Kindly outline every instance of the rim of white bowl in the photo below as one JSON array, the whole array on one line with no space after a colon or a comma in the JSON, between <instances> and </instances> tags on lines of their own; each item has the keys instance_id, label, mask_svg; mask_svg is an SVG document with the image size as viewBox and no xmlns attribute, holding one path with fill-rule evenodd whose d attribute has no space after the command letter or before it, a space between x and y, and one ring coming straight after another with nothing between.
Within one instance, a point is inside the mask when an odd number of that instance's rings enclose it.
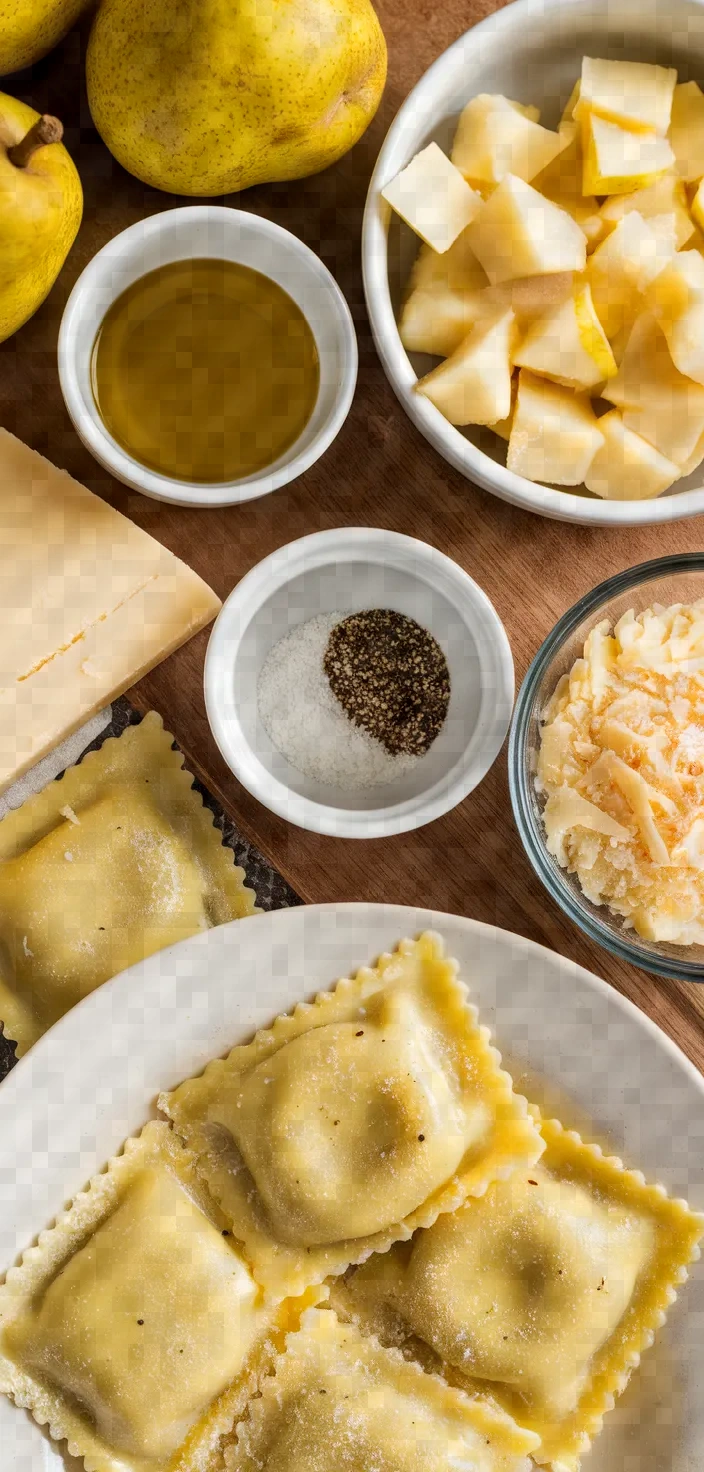
<instances>
[{"instance_id":1,"label":"rim of white bowl","mask_svg":"<svg viewBox=\"0 0 704 1472\"><path fill-rule=\"evenodd\" d=\"M351 312L343 292L323 261L303 241L281 226L261 216L226 206L194 205L160 211L118 233L94 255L74 285L61 318L58 343L59 379L66 407L78 435L97 461L120 481L152 499L200 509L238 504L267 495L300 476L326 452L345 422L354 398L358 367L358 345ZM340 342L343 369L336 387L335 406L309 446L273 469L232 482L202 484L176 480L149 469L124 451L105 427L96 406L92 413L81 390L78 372L77 325L86 291L95 286L111 257L123 257L131 249L179 224L201 221L207 218L236 228L241 220L263 236L286 243L289 250L325 283Z\"/></svg>"},{"instance_id":2,"label":"rim of white bowl","mask_svg":"<svg viewBox=\"0 0 704 1472\"><path fill-rule=\"evenodd\" d=\"M481 588L458 564L431 545L406 535L377 528L353 527L317 532L285 545L260 562L242 578L224 604L213 627L206 654L204 674L205 702L210 728L225 762L247 791L272 812L303 829L336 837L369 838L392 836L424 826L457 806L482 781L496 760L508 732L515 693L514 665L508 637L494 606ZM478 643L480 703L476 724L469 743L450 771L419 795L375 810L338 808L298 794L268 771L253 749L238 717L232 670L244 633L268 597L299 575L333 564L362 561L409 570L443 594L469 624L480 628L484 638ZM490 669L493 681L484 678Z\"/></svg>"},{"instance_id":3,"label":"rim of white bowl","mask_svg":"<svg viewBox=\"0 0 704 1472\"><path fill-rule=\"evenodd\" d=\"M418 378L402 345L390 295L387 265L388 224L392 211L381 196L381 189L404 167L415 150L403 146L404 134L412 118L427 116L449 61L476 49L490 34L504 35L510 48L511 32L519 19L527 24L532 16L545 17L545 0L517 0L479 22L458 38L434 61L405 99L387 133L371 177L365 206L362 235L362 267L365 298L376 348L387 377L406 413L435 450L450 464L483 489L516 506L550 518L588 525L619 526L656 524L704 514L704 486L651 500L613 501L592 500L544 484L531 482L494 461L446 421L431 402L411 391ZM555 13L582 8L589 10L591 0L556 0Z\"/></svg>"}]
</instances>

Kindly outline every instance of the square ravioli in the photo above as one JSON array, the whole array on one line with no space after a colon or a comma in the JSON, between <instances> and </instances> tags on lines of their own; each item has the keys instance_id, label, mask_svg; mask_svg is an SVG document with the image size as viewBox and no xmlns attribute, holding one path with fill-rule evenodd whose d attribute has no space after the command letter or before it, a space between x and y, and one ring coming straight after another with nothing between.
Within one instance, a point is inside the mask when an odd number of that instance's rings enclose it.
<instances>
[{"instance_id":1,"label":"square ravioli","mask_svg":"<svg viewBox=\"0 0 704 1472\"><path fill-rule=\"evenodd\" d=\"M156 1121L145 1128L39 1240L0 1289L0 1388L26 1408L94 1472L204 1472L216 1463L221 1437L227 1434L253 1390L272 1343L298 1322L304 1305L267 1306L196 1173L189 1153L165 1123Z\"/></svg>"},{"instance_id":2,"label":"square ravioli","mask_svg":"<svg viewBox=\"0 0 704 1472\"><path fill-rule=\"evenodd\" d=\"M472 1200L384 1256L373 1258L333 1287L331 1303L345 1319L414 1355L424 1366L442 1372L451 1383L489 1393L523 1426L537 1432L542 1442L534 1458L564 1472L574 1472L643 1352L650 1344L698 1251L704 1220L664 1192L555 1121L542 1121L546 1150L539 1163L493 1185L481 1200Z\"/></svg>"},{"instance_id":3,"label":"square ravioli","mask_svg":"<svg viewBox=\"0 0 704 1472\"><path fill-rule=\"evenodd\" d=\"M159 716L152 712L139 724L112 739L0 822L0 1020L21 1054L66 1011L105 980L156 951L207 928L254 912L254 897L204 806Z\"/></svg>"},{"instance_id":4,"label":"square ravioli","mask_svg":"<svg viewBox=\"0 0 704 1472\"><path fill-rule=\"evenodd\" d=\"M249 1405L246 1418L237 1426L237 1441L226 1452L227 1472L358 1472L445 1472L450 1468L466 1468L470 1472L529 1472L528 1454L538 1444L535 1436L518 1428L508 1415L480 1398L471 1398L369 1339L364 1339L353 1326L341 1324L331 1310L306 1310L299 1332L288 1334L285 1353L279 1357L274 1374L262 1382L261 1395Z\"/></svg>"},{"instance_id":5,"label":"square ravioli","mask_svg":"<svg viewBox=\"0 0 704 1472\"><path fill-rule=\"evenodd\" d=\"M455 1207L469 1194L480 1195L491 1181L539 1158L545 1146L522 1098L516 1095L457 975L457 963L445 958L440 938L428 932L417 941L402 941L397 950L274 1022L273 1026L158 1101L188 1144L197 1152L204 1176L223 1209L255 1277L272 1295L285 1296L386 1248Z\"/></svg>"}]
</instances>

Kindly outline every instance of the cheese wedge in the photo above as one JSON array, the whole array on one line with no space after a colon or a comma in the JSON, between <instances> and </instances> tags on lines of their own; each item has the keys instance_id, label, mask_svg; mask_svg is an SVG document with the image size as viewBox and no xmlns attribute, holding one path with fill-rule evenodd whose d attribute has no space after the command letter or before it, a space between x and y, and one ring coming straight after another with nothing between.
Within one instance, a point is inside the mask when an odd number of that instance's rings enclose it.
<instances>
[{"instance_id":1,"label":"cheese wedge","mask_svg":"<svg viewBox=\"0 0 704 1472\"><path fill-rule=\"evenodd\" d=\"M214 618L221 601L199 576L128 519L6 431L0 429L0 580L8 622L0 647L0 791L71 732Z\"/></svg>"},{"instance_id":2,"label":"cheese wedge","mask_svg":"<svg viewBox=\"0 0 704 1472\"><path fill-rule=\"evenodd\" d=\"M472 190L460 172L434 141L415 156L406 167L381 190L382 196L410 227L437 252L444 254L474 218L482 203L480 196Z\"/></svg>"},{"instance_id":3,"label":"cheese wedge","mask_svg":"<svg viewBox=\"0 0 704 1472\"><path fill-rule=\"evenodd\" d=\"M566 145L567 139L558 133L546 129L530 119L508 99L501 95L481 94L469 100L460 117L451 154L452 162L472 184L497 184L508 172L528 182L554 159Z\"/></svg>"}]
</instances>

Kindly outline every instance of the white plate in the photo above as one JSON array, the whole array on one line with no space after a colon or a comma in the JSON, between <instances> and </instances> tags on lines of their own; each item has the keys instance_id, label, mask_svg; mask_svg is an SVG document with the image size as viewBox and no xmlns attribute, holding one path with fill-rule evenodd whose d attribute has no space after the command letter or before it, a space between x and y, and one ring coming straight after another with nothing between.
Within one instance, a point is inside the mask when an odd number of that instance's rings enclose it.
<instances>
[{"instance_id":1,"label":"white plate","mask_svg":"<svg viewBox=\"0 0 704 1472\"><path fill-rule=\"evenodd\" d=\"M704 1081L664 1034L602 981L556 955L517 936L460 918L414 908L351 904L294 909L234 922L150 958L99 989L59 1022L18 1065L0 1089L0 1268L4 1269L153 1111L153 1098L286 1009L425 927L438 929L455 957L519 1087L608 1143L630 1163L704 1209ZM704 1397L700 1395L704 1276L699 1265L666 1327L643 1364L583 1469L591 1472L700 1472L704 1462ZM0 1398L0 1441L3 1472L61 1472L65 1464L27 1415Z\"/></svg>"}]
</instances>

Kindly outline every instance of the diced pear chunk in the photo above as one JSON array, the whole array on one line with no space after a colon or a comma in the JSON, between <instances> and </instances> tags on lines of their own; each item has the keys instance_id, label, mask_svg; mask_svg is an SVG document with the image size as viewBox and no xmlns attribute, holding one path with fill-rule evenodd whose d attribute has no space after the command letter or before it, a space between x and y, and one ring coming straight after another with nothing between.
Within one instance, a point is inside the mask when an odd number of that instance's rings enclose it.
<instances>
[{"instance_id":1,"label":"diced pear chunk","mask_svg":"<svg viewBox=\"0 0 704 1472\"><path fill-rule=\"evenodd\" d=\"M644 310L637 318L630 332L618 373L607 383L603 396L622 410L642 407L643 395L652 394L653 386L670 379L673 373L679 378L671 359L665 338L652 313Z\"/></svg>"},{"instance_id":2,"label":"diced pear chunk","mask_svg":"<svg viewBox=\"0 0 704 1472\"><path fill-rule=\"evenodd\" d=\"M596 416L587 398L522 370L519 376L518 392L507 458L508 469L532 481L558 485L578 485L583 482L595 455L603 441Z\"/></svg>"},{"instance_id":3,"label":"diced pear chunk","mask_svg":"<svg viewBox=\"0 0 704 1472\"><path fill-rule=\"evenodd\" d=\"M583 193L587 195L612 195L635 191L650 184L673 165L674 156L668 141L653 132L632 132L616 123L590 113L585 121L583 171Z\"/></svg>"},{"instance_id":4,"label":"diced pear chunk","mask_svg":"<svg viewBox=\"0 0 704 1472\"><path fill-rule=\"evenodd\" d=\"M399 329L401 339L408 352L423 352L445 357L454 351L485 309L481 293L488 283L486 274L469 247L465 230L447 251L441 255L422 243L411 274L408 293L401 311Z\"/></svg>"},{"instance_id":5,"label":"diced pear chunk","mask_svg":"<svg viewBox=\"0 0 704 1472\"><path fill-rule=\"evenodd\" d=\"M581 96L581 79L578 78L574 85L571 93L563 110L560 120L560 126L574 121L576 117L576 112Z\"/></svg>"},{"instance_id":6,"label":"diced pear chunk","mask_svg":"<svg viewBox=\"0 0 704 1472\"><path fill-rule=\"evenodd\" d=\"M416 384L416 391L428 398L450 422L456 425L478 424L489 425L508 416L511 410L511 357L515 333L515 320L512 310L504 310L479 321L456 351L441 364Z\"/></svg>"},{"instance_id":7,"label":"diced pear chunk","mask_svg":"<svg viewBox=\"0 0 704 1472\"><path fill-rule=\"evenodd\" d=\"M525 276L567 271L583 271L586 261L586 242L584 234L570 215L542 197L529 183L508 174L483 204L470 229L469 242L493 284Z\"/></svg>"},{"instance_id":8,"label":"diced pear chunk","mask_svg":"<svg viewBox=\"0 0 704 1472\"><path fill-rule=\"evenodd\" d=\"M575 122L560 123L559 131L565 142L565 146L548 167L533 179L533 186L546 198L570 214L581 227L590 245L596 243L603 234L604 226L599 214L599 205L596 198L584 196L582 190L582 159L580 130Z\"/></svg>"},{"instance_id":9,"label":"diced pear chunk","mask_svg":"<svg viewBox=\"0 0 704 1472\"><path fill-rule=\"evenodd\" d=\"M634 61L597 59L585 56L582 62L580 106L585 107L604 118L632 130L652 130L660 134L666 134L670 123L673 94L677 78L676 69Z\"/></svg>"},{"instance_id":10,"label":"diced pear chunk","mask_svg":"<svg viewBox=\"0 0 704 1472\"><path fill-rule=\"evenodd\" d=\"M566 144L558 132L552 132L532 121L508 99L500 95L480 94L469 102L460 116L451 154L452 161L467 179L480 184L497 184L508 172L528 182L552 161Z\"/></svg>"},{"instance_id":11,"label":"diced pear chunk","mask_svg":"<svg viewBox=\"0 0 704 1472\"><path fill-rule=\"evenodd\" d=\"M704 94L696 82L691 81L675 86L673 99L670 132L670 140L679 174L687 182L700 180L704 174Z\"/></svg>"},{"instance_id":12,"label":"diced pear chunk","mask_svg":"<svg viewBox=\"0 0 704 1472\"><path fill-rule=\"evenodd\" d=\"M484 310L493 310L501 307L513 309L519 330L525 331L537 317L546 311L558 306L573 295L575 272L558 272L547 275L527 276L487 287L483 294Z\"/></svg>"},{"instance_id":13,"label":"diced pear chunk","mask_svg":"<svg viewBox=\"0 0 704 1472\"><path fill-rule=\"evenodd\" d=\"M511 408L509 414L501 420L495 422L488 426L496 435L507 442L509 441L511 433L515 411L518 385L518 375L514 375L511 384Z\"/></svg>"},{"instance_id":14,"label":"diced pear chunk","mask_svg":"<svg viewBox=\"0 0 704 1472\"><path fill-rule=\"evenodd\" d=\"M455 351L482 314L481 292L462 291L437 285L433 290L412 290L403 306L399 321L399 335L407 351L446 357Z\"/></svg>"},{"instance_id":15,"label":"diced pear chunk","mask_svg":"<svg viewBox=\"0 0 704 1472\"><path fill-rule=\"evenodd\" d=\"M704 430L704 388L679 372L673 363L666 340L659 325L651 313L645 312L635 321L618 373L603 389L603 397L621 409L625 426L646 439L666 458L681 466L688 460Z\"/></svg>"},{"instance_id":16,"label":"diced pear chunk","mask_svg":"<svg viewBox=\"0 0 704 1472\"><path fill-rule=\"evenodd\" d=\"M522 104L516 101L510 100L510 105L521 113L531 121L537 123L540 121L541 111L535 104Z\"/></svg>"},{"instance_id":17,"label":"diced pear chunk","mask_svg":"<svg viewBox=\"0 0 704 1472\"><path fill-rule=\"evenodd\" d=\"M468 233L465 229L447 251L440 254L424 243L420 246L411 274L409 284L410 289L432 290L436 287L448 287L454 290L480 290L488 285L488 277L477 259L470 245Z\"/></svg>"},{"instance_id":18,"label":"diced pear chunk","mask_svg":"<svg viewBox=\"0 0 704 1472\"><path fill-rule=\"evenodd\" d=\"M413 230L435 250L441 253L446 252L460 234L474 218L481 206L481 199L434 141L415 156L408 165L382 189L382 196Z\"/></svg>"},{"instance_id":19,"label":"diced pear chunk","mask_svg":"<svg viewBox=\"0 0 704 1472\"><path fill-rule=\"evenodd\" d=\"M683 181L674 172L668 171L652 184L634 193L607 199L601 208L600 213L606 232L612 230L621 218L635 209L645 219L672 213L675 219L677 249L681 249L693 235L695 226L690 218Z\"/></svg>"},{"instance_id":20,"label":"diced pear chunk","mask_svg":"<svg viewBox=\"0 0 704 1472\"><path fill-rule=\"evenodd\" d=\"M419 279L428 284L411 289L402 309L399 324L401 340L408 351L425 352L445 357L453 352L479 319L510 308L514 311L518 328L524 332L540 314L566 300L573 292L574 273L570 272L524 278L488 287L486 274L475 260L475 265L484 283L483 287L464 290L454 288L427 274L426 260L418 260ZM424 247L433 261L442 265L457 248L458 241L446 255L440 256ZM414 271L412 282L417 279Z\"/></svg>"},{"instance_id":21,"label":"diced pear chunk","mask_svg":"<svg viewBox=\"0 0 704 1472\"><path fill-rule=\"evenodd\" d=\"M673 362L680 372L704 386L704 260L697 250L678 252L651 283L647 293L648 305L662 329L668 344Z\"/></svg>"},{"instance_id":22,"label":"diced pear chunk","mask_svg":"<svg viewBox=\"0 0 704 1472\"><path fill-rule=\"evenodd\" d=\"M691 215L695 224L700 230L704 230L704 179L702 179L692 199L691 208Z\"/></svg>"},{"instance_id":23,"label":"diced pear chunk","mask_svg":"<svg viewBox=\"0 0 704 1472\"><path fill-rule=\"evenodd\" d=\"M672 215L656 216L647 221L635 210L621 219L610 235L596 247L588 262L587 273L596 310L607 337L611 340L617 336L627 324L631 325L642 308L642 294L675 253L676 247L674 220Z\"/></svg>"},{"instance_id":24,"label":"diced pear chunk","mask_svg":"<svg viewBox=\"0 0 704 1472\"><path fill-rule=\"evenodd\" d=\"M651 499L659 495L680 477L681 472L678 466L664 457L643 438L625 427L619 411L614 409L599 419L598 423L605 442L597 451L585 477L585 486L593 493L607 500L628 500Z\"/></svg>"},{"instance_id":25,"label":"diced pear chunk","mask_svg":"<svg viewBox=\"0 0 704 1472\"><path fill-rule=\"evenodd\" d=\"M696 444L690 456L680 465L680 474L681 478L687 477L694 472L704 460L704 431Z\"/></svg>"},{"instance_id":26,"label":"diced pear chunk","mask_svg":"<svg viewBox=\"0 0 704 1472\"><path fill-rule=\"evenodd\" d=\"M607 339L595 311L589 286L582 283L564 304L540 316L529 329L514 356L514 361L517 365L576 389L592 389L617 373L617 367Z\"/></svg>"}]
</instances>

